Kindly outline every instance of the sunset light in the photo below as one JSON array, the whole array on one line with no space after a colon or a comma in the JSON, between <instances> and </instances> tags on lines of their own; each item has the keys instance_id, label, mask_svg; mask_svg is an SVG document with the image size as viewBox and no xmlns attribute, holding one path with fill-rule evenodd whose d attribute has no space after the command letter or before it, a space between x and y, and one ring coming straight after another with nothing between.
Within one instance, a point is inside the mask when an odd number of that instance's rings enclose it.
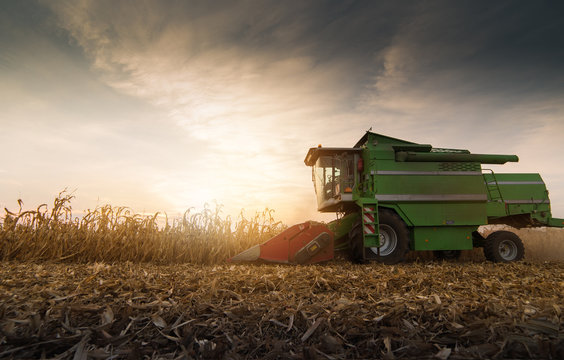
<instances>
[{"instance_id":1,"label":"sunset light","mask_svg":"<svg viewBox=\"0 0 564 360\"><path fill-rule=\"evenodd\" d=\"M83 359L469 359L564 358L564 85L564 2L546 1L227 0L1 0L0 11L0 358Z\"/></svg>"},{"instance_id":2,"label":"sunset light","mask_svg":"<svg viewBox=\"0 0 564 360\"><path fill-rule=\"evenodd\" d=\"M261 7L246 9L233 3L210 6L150 3L132 10L127 3L44 1L2 4L2 53L1 62L2 140L4 147L18 151L2 163L1 205L11 207L19 197L28 205L46 201L65 188L76 190L75 209L80 210L107 202L147 212L165 211L173 215L214 200L225 205L225 211L234 215L244 208L251 212L267 207L276 209L277 217L290 224L305 219L321 218L315 211L310 171L302 162L308 148L321 143L331 146L351 146L369 128L383 134L446 146L457 146L457 137L464 133L464 145L476 152L517 153L521 159L510 171L539 171L551 189L554 212L564 213L564 174L560 166L552 166L562 145L562 68L548 38L531 39L525 28L536 26L532 17L523 25L508 18L495 22L495 36L487 39L480 35L492 33L487 26L473 29L473 16L459 18L468 33L455 34L447 29L458 27L452 20L438 21L440 14L459 10L419 6L411 12L398 10L393 14L403 26L371 22L371 15L379 13L379 6L356 5L332 23L316 4L280 8L264 17ZM521 30L520 45L504 44L504 34ZM492 41L504 46L505 51L489 51ZM341 27L353 17L355 27ZM534 55L525 49L537 43Z\"/></svg>"}]
</instances>

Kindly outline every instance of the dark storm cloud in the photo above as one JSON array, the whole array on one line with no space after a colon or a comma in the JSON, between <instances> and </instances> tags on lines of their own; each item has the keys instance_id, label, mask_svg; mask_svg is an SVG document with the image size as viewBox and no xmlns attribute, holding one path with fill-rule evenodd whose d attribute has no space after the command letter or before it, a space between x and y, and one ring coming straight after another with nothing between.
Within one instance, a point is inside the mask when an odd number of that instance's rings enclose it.
<instances>
[{"instance_id":1,"label":"dark storm cloud","mask_svg":"<svg viewBox=\"0 0 564 360\"><path fill-rule=\"evenodd\" d=\"M408 82L415 86L433 86L435 73L450 73L453 81L444 85L443 91L451 92L453 83L458 81L461 94L473 95L476 91L507 92L530 96L532 91L548 91L561 90L564 83L564 5L558 2L544 2L516 1L494 2L465 1L454 3L450 1L416 2L333 1L289 2L214 2L212 7L199 3L182 5L174 11L177 15L172 25L220 13L229 14L231 20L226 24L210 24L210 30L203 30L203 36L217 46L237 46L251 53L262 52L284 57L298 54L311 56L315 64L334 63L344 64L352 82L360 87L386 70L381 54L393 46L403 46L411 59ZM160 23L155 28L156 32L170 24ZM160 10L169 11L168 6L163 5Z\"/></svg>"},{"instance_id":2,"label":"dark storm cloud","mask_svg":"<svg viewBox=\"0 0 564 360\"><path fill-rule=\"evenodd\" d=\"M516 96L533 95L535 91L545 92L562 91L564 82L564 49L563 44L564 26L563 7L560 3L530 2L457 2L454 7L450 1L440 3L423 3L414 11L410 21L406 22L396 36L399 43L405 43L413 60L410 81L436 90L453 91L453 85L461 91L460 95L472 96L479 92L494 93L500 92ZM443 84L443 78L434 79L437 73L447 73L452 79Z\"/></svg>"},{"instance_id":3,"label":"dark storm cloud","mask_svg":"<svg viewBox=\"0 0 564 360\"><path fill-rule=\"evenodd\" d=\"M105 1L55 2L43 1L59 15L60 24L94 60L95 65L120 76L132 71L131 66L116 58L115 53L125 54L144 53L159 42L164 49L162 55L170 51L170 57L183 57L179 65L199 56L236 50L238 56L220 60L233 62L252 57L268 57L268 62L306 56L310 59L312 68L327 65L343 72L338 82L347 87L344 93L356 95L363 90L362 84L368 82L379 66L373 62L375 55L389 44L400 25L400 20L409 12L410 6L393 6L387 3L344 1L313 1L288 3L275 1L193 1L189 2L177 1L157 2ZM343 100L341 105L350 105L349 101ZM256 63L258 73L263 69Z\"/></svg>"},{"instance_id":4,"label":"dark storm cloud","mask_svg":"<svg viewBox=\"0 0 564 360\"><path fill-rule=\"evenodd\" d=\"M54 33L51 7L64 17L85 18L101 27L89 30L106 41L133 47L125 50L137 51L162 37L166 32L192 22L198 25L189 35L190 40L178 43L188 57L218 47L236 47L251 54L267 53L282 57L301 55L311 56L315 64L337 63L345 65L352 84L361 86L386 70L382 55L388 47L402 45L411 59L409 81L415 85L432 83L436 71L466 75L453 78L466 84L465 92L484 83L489 91L561 90L564 77L564 6L561 2L527 1L490 2L486 1L377 2L373 1L309 1L305 2L253 1L154 1L83 1L73 2L41 1L39 7L35 1L5 1L0 4L1 28L0 39L4 45L24 40L22 34L33 32L39 35L46 29ZM0 60L4 67L16 60L17 55L3 51ZM68 42L68 37L60 33L51 41ZM93 34L89 33L82 41L87 46ZM129 39L121 38L126 32Z\"/></svg>"},{"instance_id":5,"label":"dark storm cloud","mask_svg":"<svg viewBox=\"0 0 564 360\"><path fill-rule=\"evenodd\" d=\"M238 49L239 56L255 56L262 54L281 59L299 56L311 57L312 67L333 64L348 75L339 79L347 89L343 104L355 104L354 99L379 77L385 76L391 65L402 72L402 88L414 87L426 91L441 91L448 95L468 96L500 93L518 97L562 90L564 51L562 46L564 31L563 5L556 2L524 2L446 1L418 2L331 1L284 2L274 1L201 1L131 2L83 1L62 6L59 2L45 2L66 18L67 28L69 16L80 20L74 27L85 20L99 27L82 28L81 44L89 51L101 51L100 46L123 46L122 50L134 52L145 49L177 29L185 31L186 38L174 45L188 58L218 49ZM400 47L402 59L394 59L394 64L386 64L385 54L395 47ZM124 64L117 64L122 71Z\"/></svg>"}]
</instances>

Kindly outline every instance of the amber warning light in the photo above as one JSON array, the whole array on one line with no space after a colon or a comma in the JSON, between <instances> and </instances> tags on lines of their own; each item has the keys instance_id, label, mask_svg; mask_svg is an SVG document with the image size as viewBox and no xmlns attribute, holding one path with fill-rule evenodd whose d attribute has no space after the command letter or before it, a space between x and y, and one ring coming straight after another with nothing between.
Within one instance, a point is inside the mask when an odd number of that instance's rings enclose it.
<instances>
[{"instance_id":1,"label":"amber warning light","mask_svg":"<svg viewBox=\"0 0 564 360\"><path fill-rule=\"evenodd\" d=\"M358 172L362 172L364 167L363 160L362 158L359 158L357 165L357 168Z\"/></svg>"}]
</instances>

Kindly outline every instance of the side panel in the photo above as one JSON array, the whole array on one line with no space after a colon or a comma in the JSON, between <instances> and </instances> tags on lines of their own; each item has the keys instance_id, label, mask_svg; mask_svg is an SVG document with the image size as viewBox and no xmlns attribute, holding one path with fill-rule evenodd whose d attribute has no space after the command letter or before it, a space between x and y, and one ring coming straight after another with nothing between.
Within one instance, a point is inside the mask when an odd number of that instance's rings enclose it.
<instances>
[{"instance_id":1,"label":"side panel","mask_svg":"<svg viewBox=\"0 0 564 360\"><path fill-rule=\"evenodd\" d=\"M451 226L447 227L443 226L441 227L416 227L413 229L414 243L414 250L469 250L473 248L472 235L473 231L477 230L478 226Z\"/></svg>"},{"instance_id":2,"label":"side panel","mask_svg":"<svg viewBox=\"0 0 564 360\"><path fill-rule=\"evenodd\" d=\"M484 174L484 180L489 189L487 213L490 220L507 216L522 215L530 215L530 219L543 224L547 224L551 216L550 203L547 190L544 182L539 174L531 173L511 173L507 174L499 173L494 174Z\"/></svg>"},{"instance_id":3,"label":"side panel","mask_svg":"<svg viewBox=\"0 0 564 360\"><path fill-rule=\"evenodd\" d=\"M396 205L401 211L410 221L414 226L456 226L479 225L486 224L486 202L479 203L473 202L464 203L464 202L437 203L425 202L401 202ZM380 202L380 206L386 206L385 202Z\"/></svg>"},{"instance_id":4,"label":"side panel","mask_svg":"<svg viewBox=\"0 0 564 360\"><path fill-rule=\"evenodd\" d=\"M549 226L556 227L564 228L564 219L556 218L551 218L548 223Z\"/></svg>"},{"instance_id":5,"label":"side panel","mask_svg":"<svg viewBox=\"0 0 564 360\"><path fill-rule=\"evenodd\" d=\"M495 180L493 179L492 174L484 174L484 179L487 181L488 185L494 185L496 179L502 196L505 201L509 200L516 201L530 201L531 199L548 200L546 187L544 182L539 174L531 173L522 174L518 173L495 173Z\"/></svg>"},{"instance_id":6,"label":"side panel","mask_svg":"<svg viewBox=\"0 0 564 360\"><path fill-rule=\"evenodd\" d=\"M379 162L377 170L373 170L375 178L375 196L381 206L390 205L397 205L414 226L447 226L478 225L487 224L486 210L487 196L483 178L478 166L472 170L470 166L460 169L447 170L438 163L411 163Z\"/></svg>"}]
</instances>

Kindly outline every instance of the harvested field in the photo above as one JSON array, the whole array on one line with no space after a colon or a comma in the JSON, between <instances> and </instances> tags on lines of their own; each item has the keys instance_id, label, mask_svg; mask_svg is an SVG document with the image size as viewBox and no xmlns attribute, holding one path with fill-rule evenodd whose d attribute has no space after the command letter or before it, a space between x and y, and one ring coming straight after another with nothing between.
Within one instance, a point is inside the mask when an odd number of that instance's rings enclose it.
<instances>
[{"instance_id":1,"label":"harvested field","mask_svg":"<svg viewBox=\"0 0 564 360\"><path fill-rule=\"evenodd\" d=\"M63 359L146 358L174 359L179 358L271 359L418 358L460 359L475 358L564 358L564 264L560 262L501 264L462 262L413 262L395 266L361 265L339 262L310 266L252 265L139 265L128 262L114 264L68 264L3 262L0 271L0 358L59 358Z\"/></svg>"}]
</instances>

